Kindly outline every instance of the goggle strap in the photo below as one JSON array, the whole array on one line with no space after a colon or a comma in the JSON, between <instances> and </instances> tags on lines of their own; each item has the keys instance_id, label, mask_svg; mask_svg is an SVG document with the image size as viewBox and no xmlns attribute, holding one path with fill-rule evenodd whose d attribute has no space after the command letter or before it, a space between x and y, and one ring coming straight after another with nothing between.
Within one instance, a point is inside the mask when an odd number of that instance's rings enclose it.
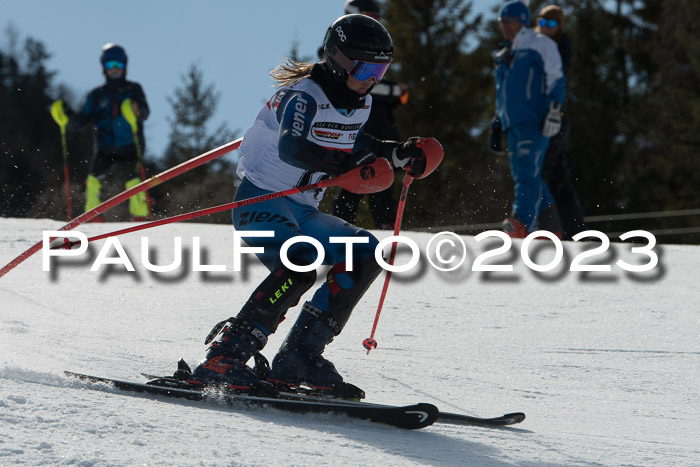
<instances>
[{"instance_id":1,"label":"goggle strap","mask_svg":"<svg viewBox=\"0 0 700 467\"><path fill-rule=\"evenodd\" d=\"M349 73L355 65L355 61L350 59L346 55L341 52L339 48L336 47L336 50L332 57L345 71Z\"/></svg>"}]
</instances>

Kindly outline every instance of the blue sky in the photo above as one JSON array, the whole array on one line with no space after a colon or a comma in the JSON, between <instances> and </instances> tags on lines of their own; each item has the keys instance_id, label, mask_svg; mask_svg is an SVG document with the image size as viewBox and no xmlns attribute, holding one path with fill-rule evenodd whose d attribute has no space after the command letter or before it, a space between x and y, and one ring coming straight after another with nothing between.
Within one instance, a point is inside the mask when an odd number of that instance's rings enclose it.
<instances>
[{"instance_id":1,"label":"blue sky","mask_svg":"<svg viewBox=\"0 0 700 467\"><path fill-rule=\"evenodd\" d=\"M328 26L343 13L344 0L258 1L215 0L122 0L116 1L84 0L41 1L37 0L1 0L2 7L0 44L6 49L8 40L5 30L11 23L23 39L30 36L44 43L53 55L48 64L51 69L58 72L54 82L68 84L80 101L89 90L103 82L99 59L101 46L109 41L124 46L129 57L128 79L141 83L151 107L151 115L146 123L147 155L161 155L167 145L169 129L167 118L172 112L167 99L181 83L181 76L192 63L198 63L203 71L205 81L214 85L221 94L220 103L210 129L225 121L242 136L273 91L268 72L288 55L293 41L298 42L300 55L314 58ZM496 0L476 0L475 10L482 11L501 2Z\"/></svg>"}]
</instances>

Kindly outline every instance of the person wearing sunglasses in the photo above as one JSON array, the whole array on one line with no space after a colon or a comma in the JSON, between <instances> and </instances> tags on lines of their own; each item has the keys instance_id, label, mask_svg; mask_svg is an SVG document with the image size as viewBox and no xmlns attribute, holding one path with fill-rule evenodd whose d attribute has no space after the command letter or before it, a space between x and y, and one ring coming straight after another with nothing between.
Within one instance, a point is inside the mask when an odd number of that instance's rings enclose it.
<instances>
[{"instance_id":1,"label":"person wearing sunglasses","mask_svg":"<svg viewBox=\"0 0 700 467\"><path fill-rule=\"evenodd\" d=\"M511 237L524 238L531 232L542 229L561 235L561 225L553 198L541 175L544 157L550 138L559 132L561 121L561 108L565 95L565 78L560 55L553 40L529 28L530 18L529 8L522 1L510 1L501 8L498 18L501 31L506 41L506 47L494 55L496 83L496 116L507 136L511 176L515 182L512 215L503 221L503 229Z\"/></svg>"},{"instance_id":2,"label":"person wearing sunglasses","mask_svg":"<svg viewBox=\"0 0 700 467\"><path fill-rule=\"evenodd\" d=\"M542 170L542 177L547 184L554 199L562 226L564 239L570 239L576 234L586 229L583 212L575 189L570 176L571 165L567 148L571 125L566 113L563 112L560 132L550 138ZM565 16L563 11L558 5L547 5L540 10L535 31L544 34L555 41L560 55L565 76L569 75L569 68L573 53L573 42L565 30Z\"/></svg>"},{"instance_id":3,"label":"person wearing sunglasses","mask_svg":"<svg viewBox=\"0 0 700 467\"><path fill-rule=\"evenodd\" d=\"M318 210L324 189L315 189L234 209L232 213L234 227L239 231L273 231L272 237L245 237L248 246L258 249L257 256L270 272L245 302L237 315L216 325L207 339L210 344L205 357L190 375L190 381L204 385L223 385L245 392L257 392L273 383L285 389L303 385L344 397L361 398L365 395L358 387L345 382L333 364L322 356L325 347L342 331L354 308L381 270L373 254L379 241L369 232ZM426 158L416 137L403 142L377 140L363 131L372 107L371 89L382 79L393 58L394 50L391 36L381 23L365 15L353 14L336 19L325 35L323 59L316 63L295 62L288 59L269 73L280 87L262 108L242 139L237 173L242 179L233 199L241 200L315 183L330 176L336 176L371 163L378 157L386 157L419 178L426 169ZM281 261L284 242L300 235L312 237L320 243L329 269L325 281L303 305L299 316L272 362L271 369L265 380L245 364L252 357L257 357L286 314L316 282L316 270L298 272ZM294 265L307 266L317 261L318 253L313 245L300 241L287 249L286 256ZM353 238L352 257L346 256L346 244L331 242L331 237Z\"/></svg>"},{"instance_id":4,"label":"person wearing sunglasses","mask_svg":"<svg viewBox=\"0 0 700 467\"><path fill-rule=\"evenodd\" d=\"M381 140L399 140L400 136L393 113L396 108L406 103L408 99L408 89L405 84L383 78L381 83L376 83L371 92L372 98L372 110L363 131ZM375 228L383 230L392 230L396 214L396 203L394 199L393 186L379 192L367 195L367 200L370 214ZM340 189L333 203L332 214L354 224L356 221L357 215L360 202L365 195L353 193L344 189ZM363 14L381 22L380 8L375 0L347 0L344 5L345 14ZM322 58L323 47L318 56Z\"/></svg>"},{"instance_id":5,"label":"person wearing sunglasses","mask_svg":"<svg viewBox=\"0 0 700 467\"><path fill-rule=\"evenodd\" d=\"M100 63L106 82L89 92L81 109L77 114L66 108L66 113L69 118L69 128L75 130L89 124L93 127L94 149L85 184L85 212L89 211L100 204L108 196L123 191L114 180L121 180L127 189L142 183L138 169L139 159L138 155L145 151L145 140L143 132L143 122L148 118L150 111L141 85L126 79L128 59L124 48L113 43L103 45L100 57ZM145 193L141 193L130 198L128 207L131 220L138 221L146 220L149 214ZM133 112L137 119L138 133L135 137L130 124L122 114L121 103L126 99L131 99ZM136 137L141 145L140 152L136 147ZM103 221L102 215L92 221ZM124 220L125 215L121 215L116 220Z\"/></svg>"}]
</instances>

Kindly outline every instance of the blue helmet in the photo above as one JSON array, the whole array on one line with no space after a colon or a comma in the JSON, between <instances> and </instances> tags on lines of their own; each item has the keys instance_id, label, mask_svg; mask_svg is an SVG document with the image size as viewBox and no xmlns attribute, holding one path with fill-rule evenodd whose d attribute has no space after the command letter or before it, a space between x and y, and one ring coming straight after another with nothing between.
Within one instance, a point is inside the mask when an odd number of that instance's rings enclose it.
<instances>
[{"instance_id":1,"label":"blue helmet","mask_svg":"<svg viewBox=\"0 0 700 467\"><path fill-rule=\"evenodd\" d=\"M102 48L102 52L100 57L100 61L104 67L104 64L108 61L112 60L119 61L125 64L127 63L127 56L125 50L120 46L113 43L107 43Z\"/></svg>"},{"instance_id":2,"label":"blue helmet","mask_svg":"<svg viewBox=\"0 0 700 467\"><path fill-rule=\"evenodd\" d=\"M506 17L516 18L518 20L522 23L528 26L530 22L530 18L531 14L529 9L522 1L517 0L509 2L503 6L499 13L499 18Z\"/></svg>"}]
</instances>

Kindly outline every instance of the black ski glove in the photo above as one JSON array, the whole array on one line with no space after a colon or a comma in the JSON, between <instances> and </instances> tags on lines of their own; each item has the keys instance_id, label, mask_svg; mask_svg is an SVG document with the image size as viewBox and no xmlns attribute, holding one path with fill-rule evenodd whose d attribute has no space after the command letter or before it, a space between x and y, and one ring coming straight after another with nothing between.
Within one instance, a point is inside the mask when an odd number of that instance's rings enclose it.
<instances>
[{"instance_id":1,"label":"black ski glove","mask_svg":"<svg viewBox=\"0 0 700 467\"><path fill-rule=\"evenodd\" d=\"M408 173L412 176L418 176L422 175L426 167L426 159L423 150L419 147L420 137L411 137L394 149L392 158L394 166L405 168L408 166Z\"/></svg>"},{"instance_id":2,"label":"black ski glove","mask_svg":"<svg viewBox=\"0 0 700 467\"><path fill-rule=\"evenodd\" d=\"M370 164L376 160L376 155L366 150L362 149L354 153L349 154L342 151L328 151L323 160L323 168L322 170L332 176L337 176L356 168L369 164Z\"/></svg>"}]
</instances>

